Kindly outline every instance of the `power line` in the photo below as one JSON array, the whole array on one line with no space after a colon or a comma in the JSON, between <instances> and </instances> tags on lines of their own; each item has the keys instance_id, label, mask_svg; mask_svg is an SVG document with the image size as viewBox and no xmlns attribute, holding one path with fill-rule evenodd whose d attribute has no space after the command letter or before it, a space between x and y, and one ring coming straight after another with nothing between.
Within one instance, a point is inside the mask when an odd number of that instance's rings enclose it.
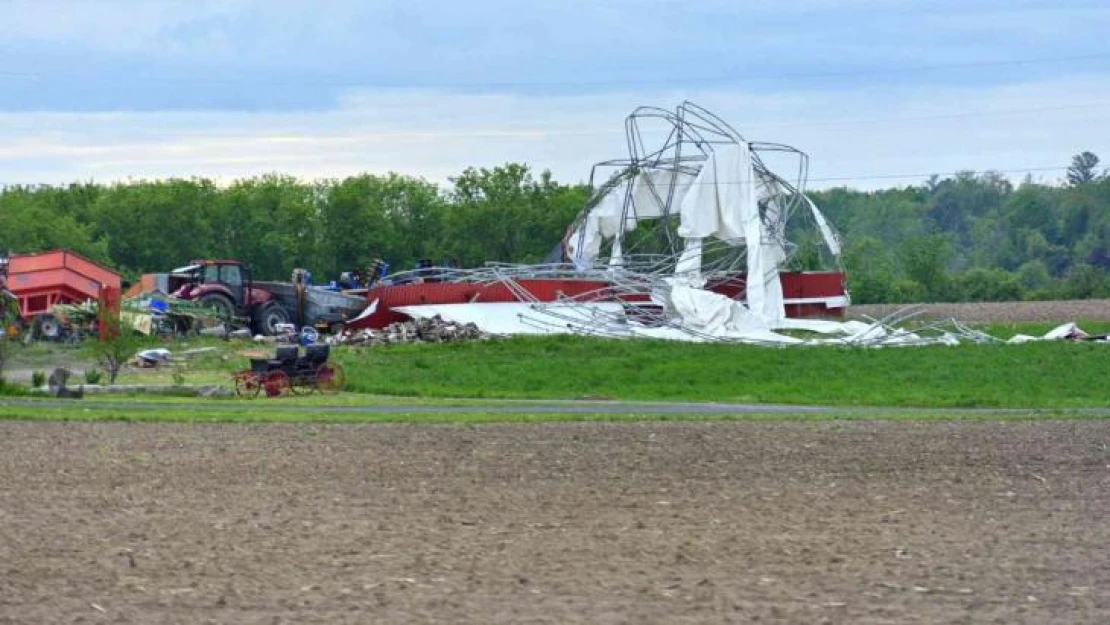
<instances>
[{"instance_id":1,"label":"power line","mask_svg":"<svg viewBox=\"0 0 1110 625\"><path fill-rule=\"evenodd\" d=\"M1065 57L969 62L838 71L761 74L742 74L734 72L710 75L661 78L625 78L590 80L516 81L420 81L374 78L364 78L314 72L312 78L260 79L255 75L231 77L165 76L146 74L134 74L116 79L111 82L152 82L159 83L294 86L372 87L405 89L410 88L471 88L486 89L516 87L618 87L622 86L715 83L733 81L765 81L818 78L841 78L891 75L948 70L999 67L1013 67L1110 59L1109 53ZM0 70L0 77L42 80L51 77L85 76L88 72L79 70L57 71Z\"/></svg>"},{"instance_id":2,"label":"power line","mask_svg":"<svg viewBox=\"0 0 1110 625\"><path fill-rule=\"evenodd\" d=\"M795 123L754 125L746 128L818 127L823 126L854 125L864 125L908 121L924 121L986 117L1072 110L1078 110L1103 107L1110 107L1110 101L1079 104L992 111L986 111L899 117L850 120L837 120Z\"/></svg>"},{"instance_id":3,"label":"power line","mask_svg":"<svg viewBox=\"0 0 1110 625\"><path fill-rule=\"evenodd\" d=\"M1010 174L1014 174L1059 171L1067 171L1069 167L1034 167L1030 168L1008 169L962 170L948 172L937 172L902 174L880 174L861 176L850 176L815 178L809 178L807 182L829 182L859 180L871 180L917 178L928 178L934 176L943 177L952 177L960 175Z\"/></svg>"},{"instance_id":4,"label":"power line","mask_svg":"<svg viewBox=\"0 0 1110 625\"><path fill-rule=\"evenodd\" d=\"M806 184L814 182L838 182L855 181L929 178L935 176L942 179L965 175L979 176L989 174L1021 174L1058 171L1067 171L1069 167L1038 167L1010 169L959 170L947 172L931 172L896 174L873 174L814 178L810 177L805 180ZM720 185L731 186L758 185L762 182L749 180L739 181L718 180L710 182L701 182L695 181L683 184L680 186L696 186L705 185L716 186Z\"/></svg>"}]
</instances>

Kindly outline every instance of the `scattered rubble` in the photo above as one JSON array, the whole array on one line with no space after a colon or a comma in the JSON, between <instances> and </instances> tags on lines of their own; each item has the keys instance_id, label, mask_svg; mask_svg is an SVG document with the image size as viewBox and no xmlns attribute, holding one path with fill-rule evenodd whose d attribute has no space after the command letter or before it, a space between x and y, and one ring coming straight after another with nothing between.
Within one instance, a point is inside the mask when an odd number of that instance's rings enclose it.
<instances>
[{"instance_id":1,"label":"scattered rubble","mask_svg":"<svg viewBox=\"0 0 1110 625\"><path fill-rule=\"evenodd\" d=\"M481 331L476 324L447 321L438 315L411 321L393 323L381 330L367 329L355 331L347 331L337 336L329 337L329 343L342 345L365 346L428 342L432 343L483 340L489 339L489 335Z\"/></svg>"}]
</instances>

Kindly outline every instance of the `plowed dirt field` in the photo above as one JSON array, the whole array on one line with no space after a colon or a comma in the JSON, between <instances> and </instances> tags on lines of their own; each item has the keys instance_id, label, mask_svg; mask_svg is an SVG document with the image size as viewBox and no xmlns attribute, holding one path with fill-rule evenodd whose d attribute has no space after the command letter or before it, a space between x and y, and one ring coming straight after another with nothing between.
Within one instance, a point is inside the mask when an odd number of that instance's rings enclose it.
<instances>
[{"instance_id":1,"label":"plowed dirt field","mask_svg":"<svg viewBox=\"0 0 1110 625\"><path fill-rule=\"evenodd\" d=\"M1110 420L1063 421L602 423L470 426L168 425L107 423L0 422L0 623L927 623L1108 623L1110 611Z\"/></svg>"}]
</instances>

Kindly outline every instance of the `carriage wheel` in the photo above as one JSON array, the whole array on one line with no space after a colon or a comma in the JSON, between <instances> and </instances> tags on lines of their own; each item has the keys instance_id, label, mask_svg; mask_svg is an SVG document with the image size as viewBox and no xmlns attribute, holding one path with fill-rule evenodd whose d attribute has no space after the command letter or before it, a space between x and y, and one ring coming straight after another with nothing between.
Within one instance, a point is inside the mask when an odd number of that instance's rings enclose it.
<instances>
[{"instance_id":1,"label":"carriage wheel","mask_svg":"<svg viewBox=\"0 0 1110 625\"><path fill-rule=\"evenodd\" d=\"M253 371L249 370L238 372L234 377L234 382L236 394L241 397L249 398L253 398L257 397L261 389L262 381Z\"/></svg>"},{"instance_id":2,"label":"carriage wheel","mask_svg":"<svg viewBox=\"0 0 1110 625\"><path fill-rule=\"evenodd\" d=\"M342 366L337 363L328 362L319 366L316 373L316 387L322 394L335 394L345 389L346 377Z\"/></svg>"},{"instance_id":3,"label":"carriage wheel","mask_svg":"<svg viewBox=\"0 0 1110 625\"><path fill-rule=\"evenodd\" d=\"M306 395L311 393L314 389L314 379L308 375L304 375L303 372L298 372L298 374L292 378L290 385L291 392L296 395Z\"/></svg>"},{"instance_id":4,"label":"carriage wheel","mask_svg":"<svg viewBox=\"0 0 1110 625\"><path fill-rule=\"evenodd\" d=\"M274 370L267 373L262 381L262 385L265 389L267 397L277 397L289 394L291 392L292 386L289 376L283 371L279 370Z\"/></svg>"}]
</instances>

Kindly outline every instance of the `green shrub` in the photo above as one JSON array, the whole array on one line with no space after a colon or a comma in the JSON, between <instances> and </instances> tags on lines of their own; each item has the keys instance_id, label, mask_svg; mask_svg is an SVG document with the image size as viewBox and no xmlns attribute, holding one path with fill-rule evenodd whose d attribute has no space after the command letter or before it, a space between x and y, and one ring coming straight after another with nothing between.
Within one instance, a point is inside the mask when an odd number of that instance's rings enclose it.
<instances>
[{"instance_id":1,"label":"green shrub","mask_svg":"<svg viewBox=\"0 0 1110 625\"><path fill-rule=\"evenodd\" d=\"M38 388L43 386L46 382L46 376L45 371L37 370L32 373L31 383L33 388Z\"/></svg>"},{"instance_id":2,"label":"green shrub","mask_svg":"<svg viewBox=\"0 0 1110 625\"><path fill-rule=\"evenodd\" d=\"M22 396L27 394L27 390L20 385L8 383L0 375L0 396Z\"/></svg>"},{"instance_id":3,"label":"green shrub","mask_svg":"<svg viewBox=\"0 0 1110 625\"><path fill-rule=\"evenodd\" d=\"M95 368L91 368L86 370L84 375L86 383L91 384L99 384L102 378L103 374L100 370Z\"/></svg>"}]
</instances>

